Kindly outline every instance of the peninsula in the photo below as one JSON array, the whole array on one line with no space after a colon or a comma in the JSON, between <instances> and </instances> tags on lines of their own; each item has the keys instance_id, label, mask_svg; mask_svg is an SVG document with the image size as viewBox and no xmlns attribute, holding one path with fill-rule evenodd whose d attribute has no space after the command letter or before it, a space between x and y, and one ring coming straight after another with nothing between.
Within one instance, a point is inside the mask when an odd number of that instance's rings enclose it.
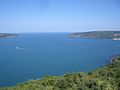
<instances>
[{"instance_id":1,"label":"peninsula","mask_svg":"<svg viewBox=\"0 0 120 90\"><path fill-rule=\"evenodd\" d=\"M46 76L40 79L34 80L30 80L20 84L17 84L16 86L0 88L0 90L120 90L120 56L116 56L118 57L113 58L111 62L110 60L110 63L102 67L97 69L90 72L85 73L83 72L70 73L60 76Z\"/></svg>"},{"instance_id":2,"label":"peninsula","mask_svg":"<svg viewBox=\"0 0 120 90\"><path fill-rule=\"evenodd\" d=\"M89 38L102 39L109 39L116 40L120 40L120 31L92 31L90 32L81 32L69 34L68 37L73 38Z\"/></svg>"},{"instance_id":3,"label":"peninsula","mask_svg":"<svg viewBox=\"0 0 120 90\"><path fill-rule=\"evenodd\" d=\"M14 34L6 33L0 33L0 38L13 38L17 36L18 36L18 34Z\"/></svg>"}]
</instances>

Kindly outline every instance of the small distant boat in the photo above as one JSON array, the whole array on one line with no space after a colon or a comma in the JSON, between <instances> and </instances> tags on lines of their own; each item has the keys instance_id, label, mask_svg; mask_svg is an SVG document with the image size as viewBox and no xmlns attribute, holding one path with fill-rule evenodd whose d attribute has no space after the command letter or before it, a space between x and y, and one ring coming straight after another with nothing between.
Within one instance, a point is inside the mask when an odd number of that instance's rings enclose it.
<instances>
[{"instance_id":1,"label":"small distant boat","mask_svg":"<svg viewBox=\"0 0 120 90\"><path fill-rule=\"evenodd\" d=\"M16 49L21 50L26 50L24 48L16 47Z\"/></svg>"},{"instance_id":2,"label":"small distant boat","mask_svg":"<svg viewBox=\"0 0 120 90\"><path fill-rule=\"evenodd\" d=\"M16 47L16 49L19 49L19 47Z\"/></svg>"}]
</instances>

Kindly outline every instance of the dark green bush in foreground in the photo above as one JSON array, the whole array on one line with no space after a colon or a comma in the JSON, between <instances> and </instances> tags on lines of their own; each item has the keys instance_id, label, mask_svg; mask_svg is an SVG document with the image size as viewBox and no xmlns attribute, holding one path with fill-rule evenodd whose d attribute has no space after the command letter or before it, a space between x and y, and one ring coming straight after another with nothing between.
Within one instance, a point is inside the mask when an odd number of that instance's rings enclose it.
<instances>
[{"instance_id":1,"label":"dark green bush in foreground","mask_svg":"<svg viewBox=\"0 0 120 90\"><path fill-rule=\"evenodd\" d=\"M0 88L0 90L120 90L120 56L117 56L110 64L106 65L101 68L95 70L91 72L85 73L82 72L78 73L72 73L66 74L62 76L48 76L41 78L43 79L35 80L31 80L15 86L11 87Z\"/></svg>"}]
</instances>

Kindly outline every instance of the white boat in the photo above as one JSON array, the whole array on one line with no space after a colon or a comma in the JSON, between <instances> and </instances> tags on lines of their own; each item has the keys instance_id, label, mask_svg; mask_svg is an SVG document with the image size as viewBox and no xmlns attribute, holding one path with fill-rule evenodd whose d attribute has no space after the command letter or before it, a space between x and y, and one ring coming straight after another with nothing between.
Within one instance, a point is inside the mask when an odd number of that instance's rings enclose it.
<instances>
[{"instance_id":1,"label":"white boat","mask_svg":"<svg viewBox=\"0 0 120 90\"><path fill-rule=\"evenodd\" d=\"M24 48L16 47L16 49L21 50L26 50Z\"/></svg>"},{"instance_id":2,"label":"white boat","mask_svg":"<svg viewBox=\"0 0 120 90\"><path fill-rule=\"evenodd\" d=\"M16 49L19 49L19 47L16 47Z\"/></svg>"}]
</instances>

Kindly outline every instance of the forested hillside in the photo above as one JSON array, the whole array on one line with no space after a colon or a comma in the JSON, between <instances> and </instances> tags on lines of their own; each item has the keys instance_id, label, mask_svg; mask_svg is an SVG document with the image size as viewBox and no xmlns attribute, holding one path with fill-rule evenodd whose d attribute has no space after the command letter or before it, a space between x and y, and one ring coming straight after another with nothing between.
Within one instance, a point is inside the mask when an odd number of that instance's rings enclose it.
<instances>
[{"instance_id":1,"label":"forested hillside","mask_svg":"<svg viewBox=\"0 0 120 90\"><path fill-rule=\"evenodd\" d=\"M112 62L108 63L110 64L104 66L100 68L87 73L82 72L76 73L69 73L62 76L46 76L41 79L35 80L26 81L26 82L19 84L15 86L2 88L0 90L120 90L120 56L118 56L112 60Z\"/></svg>"},{"instance_id":2,"label":"forested hillside","mask_svg":"<svg viewBox=\"0 0 120 90\"><path fill-rule=\"evenodd\" d=\"M120 40L120 31L93 31L89 32L82 32L69 34L68 37L73 38L90 38L103 39L107 39Z\"/></svg>"}]
</instances>

